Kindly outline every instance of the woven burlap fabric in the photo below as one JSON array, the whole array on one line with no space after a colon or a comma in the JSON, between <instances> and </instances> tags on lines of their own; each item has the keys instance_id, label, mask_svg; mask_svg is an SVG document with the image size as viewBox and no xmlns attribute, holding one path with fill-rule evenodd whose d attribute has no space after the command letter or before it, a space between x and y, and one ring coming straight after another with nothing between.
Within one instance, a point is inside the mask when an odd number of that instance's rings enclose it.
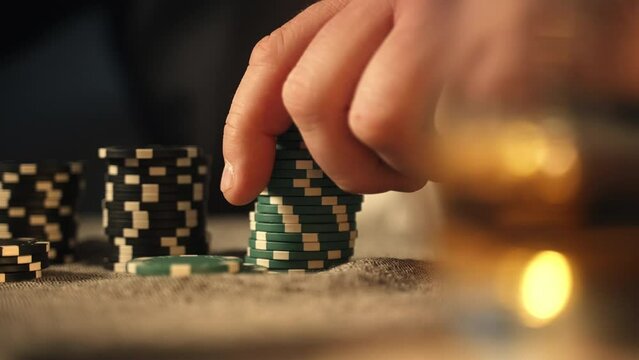
<instances>
[{"instance_id":1,"label":"woven burlap fabric","mask_svg":"<svg viewBox=\"0 0 639 360\"><path fill-rule=\"evenodd\" d=\"M419 261L384 258L367 258L357 260L324 273L312 275L231 275L197 276L181 279L113 274L96 266L78 265L55 266L47 270L45 279L37 282L2 284L0 288L0 347L3 358L175 358L268 356L307 349L326 343L331 344L372 333L419 329L427 326L432 316L431 302L436 293L431 266Z\"/></svg>"},{"instance_id":2,"label":"woven burlap fabric","mask_svg":"<svg viewBox=\"0 0 639 360\"><path fill-rule=\"evenodd\" d=\"M425 259L422 238L366 227L378 221L358 221L361 229L356 245L356 258L352 262L323 273L301 276L254 274L196 276L180 279L114 274L98 266L85 264L53 266L46 270L44 279L34 282L0 284L0 358L70 359L141 358L166 359L213 358L298 358L350 341L364 339L364 345L369 336L385 336L402 332L411 334L429 326L434 315L432 303L437 297L432 267L428 262L408 259ZM247 243L248 229L246 216L211 218L208 227L213 236L211 249L213 253L242 254ZM91 255L106 244L99 217L82 217L78 254L89 262Z\"/></svg>"}]
</instances>

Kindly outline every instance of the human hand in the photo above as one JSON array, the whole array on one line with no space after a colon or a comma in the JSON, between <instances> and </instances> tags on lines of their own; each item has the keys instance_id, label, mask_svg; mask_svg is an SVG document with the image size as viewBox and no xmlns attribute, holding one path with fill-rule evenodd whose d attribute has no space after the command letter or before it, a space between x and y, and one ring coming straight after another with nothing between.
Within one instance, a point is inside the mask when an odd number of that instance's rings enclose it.
<instances>
[{"instance_id":1,"label":"human hand","mask_svg":"<svg viewBox=\"0 0 639 360\"><path fill-rule=\"evenodd\" d=\"M254 199L267 183L273 166L276 136L291 126L291 119L299 129L314 159L334 182L344 190L361 193L376 193L390 190L413 191L423 187L433 173L431 144L433 112L444 82L449 82L462 93L472 97L512 95L522 65L521 46L533 0L497 0L488 4L484 1L409 0L326 0L315 4L259 42L255 47L230 109L224 132L224 155L226 163L221 186L227 200L235 204L244 204Z\"/></svg>"}]
</instances>

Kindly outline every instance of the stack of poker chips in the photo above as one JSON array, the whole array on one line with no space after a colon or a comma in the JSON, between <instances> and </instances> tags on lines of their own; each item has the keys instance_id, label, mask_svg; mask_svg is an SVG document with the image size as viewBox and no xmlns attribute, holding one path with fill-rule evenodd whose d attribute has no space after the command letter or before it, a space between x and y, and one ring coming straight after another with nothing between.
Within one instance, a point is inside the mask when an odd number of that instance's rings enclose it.
<instances>
[{"instance_id":1,"label":"stack of poker chips","mask_svg":"<svg viewBox=\"0 0 639 360\"><path fill-rule=\"evenodd\" d=\"M33 163L24 163L8 161L2 161L0 165L0 239L7 239L22 237L27 237L50 242L49 260L53 263L62 263L72 261L77 229L77 222L75 216L75 211L78 197L84 185L82 178L82 164L77 162L42 161Z\"/></svg>"},{"instance_id":2,"label":"stack of poker chips","mask_svg":"<svg viewBox=\"0 0 639 360\"><path fill-rule=\"evenodd\" d=\"M354 251L354 243L357 236L356 223L356 213L361 210L363 196L344 192L332 180L328 178L314 161L308 151L298 130L294 127L278 137L276 148L276 155L273 172L267 187L257 198L254 211L249 214L251 233L245 262L265 267L275 272L297 272L320 271L348 262Z\"/></svg>"},{"instance_id":3,"label":"stack of poker chips","mask_svg":"<svg viewBox=\"0 0 639 360\"><path fill-rule=\"evenodd\" d=\"M126 262L139 257L148 257L208 253L208 242L206 230L206 206L208 182L208 160L197 147L183 146L149 146L142 148L108 147L99 149L99 158L106 159L108 168L105 180L105 197L102 204L104 229L111 245L106 267L117 272L126 272Z\"/></svg>"},{"instance_id":4,"label":"stack of poker chips","mask_svg":"<svg viewBox=\"0 0 639 360\"><path fill-rule=\"evenodd\" d=\"M42 276L42 270L49 266L49 259L50 243L47 241L41 241L31 238L16 238L14 239L0 239L0 283L24 281L37 279Z\"/></svg>"}]
</instances>

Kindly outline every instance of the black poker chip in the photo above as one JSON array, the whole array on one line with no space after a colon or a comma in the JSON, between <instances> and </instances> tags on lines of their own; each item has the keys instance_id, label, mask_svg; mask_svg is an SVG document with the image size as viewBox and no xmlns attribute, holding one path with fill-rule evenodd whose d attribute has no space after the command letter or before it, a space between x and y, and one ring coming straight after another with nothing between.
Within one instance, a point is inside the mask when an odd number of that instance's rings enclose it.
<instances>
[{"instance_id":1,"label":"black poker chip","mask_svg":"<svg viewBox=\"0 0 639 360\"><path fill-rule=\"evenodd\" d=\"M13 207L25 207L35 209L57 209L61 207L68 206L75 206L77 199L73 199L73 201L57 199L30 199L2 198L0 201L0 209L7 209Z\"/></svg>"},{"instance_id":2,"label":"black poker chip","mask_svg":"<svg viewBox=\"0 0 639 360\"><path fill-rule=\"evenodd\" d=\"M209 175L209 165L206 160L205 163L197 165L184 167L166 166L154 165L156 166L142 166L132 167L120 166L113 164L108 165L107 170L107 176L114 176L135 175L153 178L159 177L183 175L190 175L195 177L199 176L201 177Z\"/></svg>"},{"instance_id":3,"label":"black poker chip","mask_svg":"<svg viewBox=\"0 0 639 360\"><path fill-rule=\"evenodd\" d=\"M68 191L77 190L80 186L80 179L69 174L64 174L67 176L59 176L58 182L54 177L40 177L36 178L24 175L19 177L19 179L11 179L11 181L3 181L3 177L10 177L4 173L4 176L0 176L0 188L15 191L36 191L59 190Z\"/></svg>"},{"instance_id":4,"label":"black poker chip","mask_svg":"<svg viewBox=\"0 0 639 360\"><path fill-rule=\"evenodd\" d=\"M134 238L164 237L180 237L203 236L205 233L205 224L201 224L200 226L192 228L184 228L184 227L168 229L137 229L118 227L113 227L109 226L104 228L106 235L111 236Z\"/></svg>"},{"instance_id":5,"label":"black poker chip","mask_svg":"<svg viewBox=\"0 0 639 360\"><path fill-rule=\"evenodd\" d=\"M8 189L0 189L0 201L7 201L27 203L51 200L59 201L62 204L71 204L75 203L79 195L81 189L77 188L71 189L64 189L58 188L47 191L38 191L33 188L15 189Z\"/></svg>"},{"instance_id":6,"label":"black poker chip","mask_svg":"<svg viewBox=\"0 0 639 360\"><path fill-rule=\"evenodd\" d=\"M140 186L144 184L179 185L182 185L198 183L205 183L208 179L207 175L199 175L185 174L177 175L155 176L131 174L125 174L121 175L105 175L105 182L122 185L135 185Z\"/></svg>"},{"instance_id":7,"label":"black poker chip","mask_svg":"<svg viewBox=\"0 0 639 360\"><path fill-rule=\"evenodd\" d=\"M37 174L33 175L25 174L20 174L16 172L4 171L0 171L0 183L5 184L32 183L43 181L52 182L56 184L62 184L79 183L80 179L78 175L74 174L69 171L61 171L48 174Z\"/></svg>"},{"instance_id":8,"label":"black poker chip","mask_svg":"<svg viewBox=\"0 0 639 360\"><path fill-rule=\"evenodd\" d=\"M35 271L44 269L49 266L49 261L47 258L46 260L29 263L23 264L4 265L0 264L0 273L10 273L30 271Z\"/></svg>"},{"instance_id":9,"label":"black poker chip","mask_svg":"<svg viewBox=\"0 0 639 360\"><path fill-rule=\"evenodd\" d=\"M40 208L22 207L10 207L6 209L0 209L0 219L11 218L27 218L34 215L39 215L51 217L70 217L74 215L74 207L70 206L62 206L62 207L51 209Z\"/></svg>"},{"instance_id":10,"label":"black poker chip","mask_svg":"<svg viewBox=\"0 0 639 360\"><path fill-rule=\"evenodd\" d=\"M0 220L0 229L8 228L11 231L20 231L24 230L26 231L30 229L50 231L55 230L75 230L77 227L77 223L73 217L58 217L39 215L33 215L27 218L4 218Z\"/></svg>"},{"instance_id":11,"label":"black poker chip","mask_svg":"<svg viewBox=\"0 0 639 360\"><path fill-rule=\"evenodd\" d=\"M74 204L77 198L77 194L59 191L46 192L28 191L29 192L21 191L15 192L15 191L0 189L0 202L5 202L17 205L29 203L42 202L50 200L59 202L61 204Z\"/></svg>"},{"instance_id":12,"label":"black poker chip","mask_svg":"<svg viewBox=\"0 0 639 360\"><path fill-rule=\"evenodd\" d=\"M67 215L61 215L53 213L47 214L25 214L25 216L20 217L14 216L10 216L13 214L6 214L0 213L0 223L13 224L17 226L42 226L46 224L55 223L67 224L74 221L74 215L71 216Z\"/></svg>"},{"instance_id":13,"label":"black poker chip","mask_svg":"<svg viewBox=\"0 0 639 360\"><path fill-rule=\"evenodd\" d=\"M25 281L34 280L38 279L42 277L42 270L36 271L19 272L11 273L0 273L0 283L11 282Z\"/></svg>"},{"instance_id":14,"label":"black poker chip","mask_svg":"<svg viewBox=\"0 0 639 360\"><path fill-rule=\"evenodd\" d=\"M117 237L109 236L107 241L112 244L120 246L125 245L156 248L157 247L166 247L185 246L189 244L207 242L207 238L203 236L197 237L160 237L138 238Z\"/></svg>"},{"instance_id":15,"label":"black poker chip","mask_svg":"<svg viewBox=\"0 0 639 360\"><path fill-rule=\"evenodd\" d=\"M41 240L49 241L53 243L66 242L70 239L76 237L76 227L68 227L70 228L50 229L40 228L18 229L13 228L8 231L0 231L0 239L8 239L22 237L33 238Z\"/></svg>"},{"instance_id":16,"label":"black poker chip","mask_svg":"<svg viewBox=\"0 0 639 360\"><path fill-rule=\"evenodd\" d=\"M136 211L132 212L111 210L104 209L103 212L103 218L114 219L123 219L133 221L158 220L173 220L177 219L200 218L204 219L204 215L203 211L194 209L183 211Z\"/></svg>"},{"instance_id":17,"label":"black poker chip","mask_svg":"<svg viewBox=\"0 0 639 360\"><path fill-rule=\"evenodd\" d=\"M0 231L0 239L8 239L20 237L34 238L40 240L44 240L54 242L60 242L65 241L69 238L75 238L77 227L69 226L70 227L52 228L46 228L42 227L36 228L21 228L23 229L10 228L9 231Z\"/></svg>"},{"instance_id":18,"label":"black poker chip","mask_svg":"<svg viewBox=\"0 0 639 360\"><path fill-rule=\"evenodd\" d=\"M119 159L124 158L147 159L176 158L192 158L199 157L203 155L202 149L196 146L175 146L153 145L149 145L136 148L117 146L112 146L100 148L98 151L99 158L104 159Z\"/></svg>"},{"instance_id":19,"label":"black poker chip","mask_svg":"<svg viewBox=\"0 0 639 360\"><path fill-rule=\"evenodd\" d=\"M195 218L176 220L158 219L142 221L137 221L126 219L112 219L114 218L104 219L103 224L104 225L110 228L123 228L146 229L169 229L185 227L186 228L194 228L204 226L204 221L196 217Z\"/></svg>"},{"instance_id":20,"label":"black poker chip","mask_svg":"<svg viewBox=\"0 0 639 360\"><path fill-rule=\"evenodd\" d=\"M142 193L166 193L189 194L196 192L204 192L204 182L198 182L187 184L154 184L156 183L134 185L132 184L123 184L108 182L104 184L106 192Z\"/></svg>"},{"instance_id":21,"label":"black poker chip","mask_svg":"<svg viewBox=\"0 0 639 360\"><path fill-rule=\"evenodd\" d=\"M53 160L39 160L41 161L30 162L8 161L0 161L0 172L12 172L24 175L46 175L58 172L72 172L72 170L77 170L77 163L69 162L64 162Z\"/></svg>"},{"instance_id":22,"label":"black poker chip","mask_svg":"<svg viewBox=\"0 0 639 360\"><path fill-rule=\"evenodd\" d=\"M109 261L125 261L135 257L159 256L182 255L203 255L208 253L209 249L206 243L200 244L191 244L186 246L166 247L154 247L156 248L147 247L114 246L108 256Z\"/></svg>"},{"instance_id":23,"label":"black poker chip","mask_svg":"<svg viewBox=\"0 0 639 360\"><path fill-rule=\"evenodd\" d=\"M134 201L146 203L172 202L181 201L204 201L206 197L203 191L192 191L188 192L168 193L148 193L120 192L106 193L105 196L106 201Z\"/></svg>"},{"instance_id":24,"label":"black poker chip","mask_svg":"<svg viewBox=\"0 0 639 360\"><path fill-rule=\"evenodd\" d=\"M185 157L181 158L172 158L150 159L135 159L131 158L123 159L108 159L108 165L116 165L120 167L139 168L162 166L181 168L191 168L203 165L208 165L209 161L207 158L203 157L190 158Z\"/></svg>"},{"instance_id":25,"label":"black poker chip","mask_svg":"<svg viewBox=\"0 0 639 360\"><path fill-rule=\"evenodd\" d=\"M0 240L0 257L12 257L24 255L40 255L48 252L50 247L50 243L45 241L39 241L35 239L25 238L17 238L13 239L4 239Z\"/></svg>"},{"instance_id":26,"label":"black poker chip","mask_svg":"<svg viewBox=\"0 0 639 360\"><path fill-rule=\"evenodd\" d=\"M204 209L205 205L204 201L199 201L184 200L177 202L158 202L154 203L137 201L102 201L102 207L110 211L182 211L192 209Z\"/></svg>"},{"instance_id":27,"label":"black poker chip","mask_svg":"<svg viewBox=\"0 0 639 360\"><path fill-rule=\"evenodd\" d=\"M10 232L0 232L0 239L4 240L5 239L10 239L20 237L24 237L33 238L41 241L58 242L62 242L67 236L63 234L59 233L53 234L40 234L21 232L12 233Z\"/></svg>"},{"instance_id":28,"label":"black poker chip","mask_svg":"<svg viewBox=\"0 0 639 360\"><path fill-rule=\"evenodd\" d=\"M12 256L0 257L0 265L13 265L26 264L35 262L39 262L48 261L48 257L46 253L42 252L44 253L39 254Z\"/></svg>"}]
</instances>

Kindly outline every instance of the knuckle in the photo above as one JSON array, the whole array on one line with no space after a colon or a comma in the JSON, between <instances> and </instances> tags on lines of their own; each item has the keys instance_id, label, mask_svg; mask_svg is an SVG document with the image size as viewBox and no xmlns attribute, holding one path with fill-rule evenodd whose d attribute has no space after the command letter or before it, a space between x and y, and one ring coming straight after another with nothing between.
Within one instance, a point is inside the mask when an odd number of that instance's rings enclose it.
<instances>
[{"instance_id":1,"label":"knuckle","mask_svg":"<svg viewBox=\"0 0 639 360\"><path fill-rule=\"evenodd\" d=\"M385 148L391 145L393 141L397 136L396 120L400 116L389 113L381 113L383 112L374 113L367 111L362 111L356 108L349 110L348 120L349 126L356 138L371 147L376 148Z\"/></svg>"},{"instance_id":2,"label":"knuckle","mask_svg":"<svg viewBox=\"0 0 639 360\"><path fill-rule=\"evenodd\" d=\"M253 48L249 61L249 66L268 66L277 64L281 58L285 48L285 37L286 27L284 26L277 29L257 42Z\"/></svg>"},{"instance_id":3,"label":"knuckle","mask_svg":"<svg viewBox=\"0 0 639 360\"><path fill-rule=\"evenodd\" d=\"M296 67L289 75L283 85L282 92L282 99L285 107L289 113L294 118L299 118L303 119L311 117L316 113L317 106L316 105L317 99L313 94L312 82L306 71L298 67Z\"/></svg>"}]
</instances>

